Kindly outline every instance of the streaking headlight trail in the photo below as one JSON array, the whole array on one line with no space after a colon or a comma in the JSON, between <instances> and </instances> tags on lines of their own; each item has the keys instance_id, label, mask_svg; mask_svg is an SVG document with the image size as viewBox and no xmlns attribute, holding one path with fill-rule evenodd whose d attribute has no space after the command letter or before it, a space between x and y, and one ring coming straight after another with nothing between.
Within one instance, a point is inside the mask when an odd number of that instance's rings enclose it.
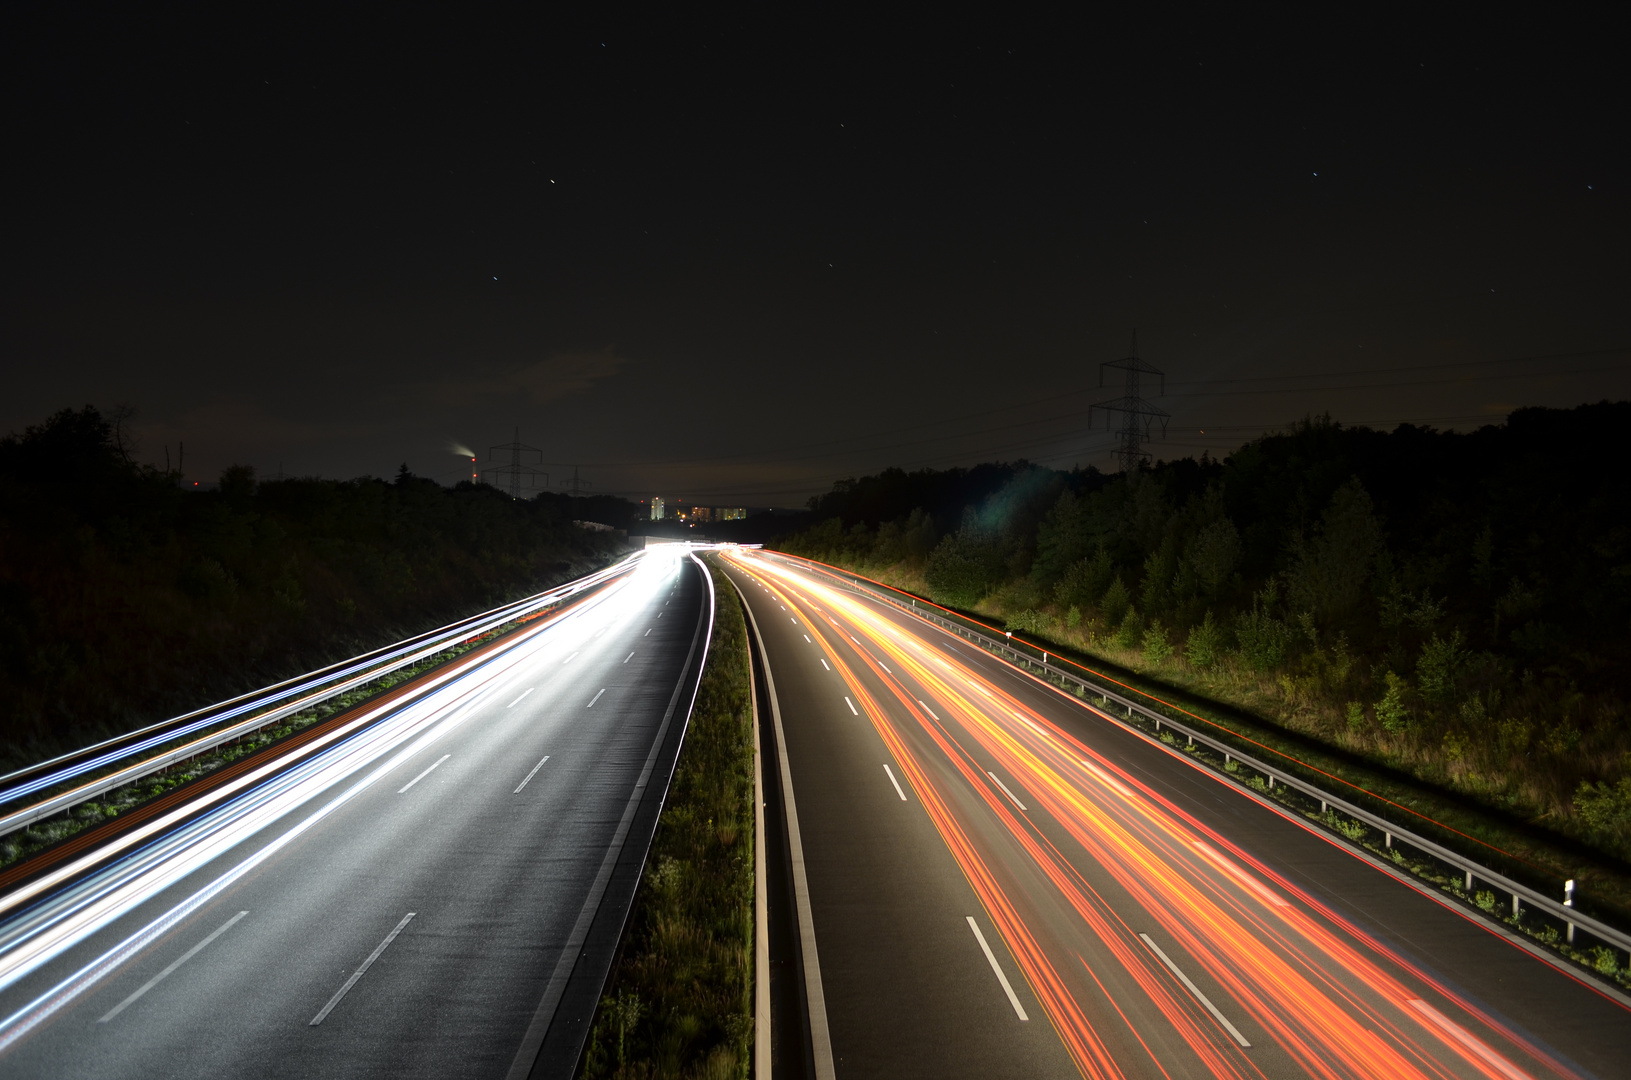
<instances>
[{"instance_id":1,"label":"streaking headlight trail","mask_svg":"<svg viewBox=\"0 0 1631 1080\"><path fill-rule=\"evenodd\" d=\"M655 552L642 559L635 570L564 613L518 633L513 646L469 664L449 664L450 675L408 701L393 700L363 714L304 749L298 765L275 760L196 801L188 802L108 845L85 854L0 899L0 992L10 987L122 917L193 876L230 862L169 909L0 1020L1 1051L221 892L284 849L407 760L455 730L477 710L512 690L518 667L563 656L648 603L678 573L677 553ZM269 828L303 811L305 816L267 841L262 839Z\"/></svg>"}]
</instances>

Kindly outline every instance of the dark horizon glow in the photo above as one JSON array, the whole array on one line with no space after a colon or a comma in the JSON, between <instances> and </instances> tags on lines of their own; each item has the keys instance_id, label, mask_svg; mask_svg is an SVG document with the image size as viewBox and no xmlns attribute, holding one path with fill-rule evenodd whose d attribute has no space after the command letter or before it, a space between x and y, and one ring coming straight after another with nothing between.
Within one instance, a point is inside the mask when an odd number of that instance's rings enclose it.
<instances>
[{"instance_id":1,"label":"dark horizon glow","mask_svg":"<svg viewBox=\"0 0 1631 1080\"><path fill-rule=\"evenodd\" d=\"M81 11L15 6L0 16L12 182L0 269L0 349L8 374L0 434L83 404L134 406L139 458L160 465L185 442L187 481L206 484L235 462L269 475L392 476L399 464L448 484L469 476L468 454L513 438L540 448L555 491L575 467L594 492L641 498L681 491L702 505L798 505L845 476L1002 459L1112 469L1110 433L1088 428L1088 404L1118 394L1098 365L1125 355L1135 327L1143 357L1166 373L1170 427L1154 456L1216 455L1310 414L1387 428L1404 421L1466 431L1516 409L1631 398L1631 327L1627 327L1625 88L1606 24L1481 30L1415 19L1410 26L1097 17L1056 23L1006 14L975 25L788 23L779 15L490 18L425 9L325 15L321 32L286 13Z\"/></svg>"}]
</instances>

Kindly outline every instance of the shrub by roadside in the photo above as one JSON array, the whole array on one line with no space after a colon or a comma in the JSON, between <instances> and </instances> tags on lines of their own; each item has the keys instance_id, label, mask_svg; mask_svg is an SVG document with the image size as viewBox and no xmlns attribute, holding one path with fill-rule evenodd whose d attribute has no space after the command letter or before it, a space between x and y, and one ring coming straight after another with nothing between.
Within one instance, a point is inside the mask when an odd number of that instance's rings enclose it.
<instances>
[{"instance_id":1,"label":"shrub by roadside","mask_svg":"<svg viewBox=\"0 0 1631 1080\"><path fill-rule=\"evenodd\" d=\"M753 742L749 664L745 624L734 588L716 568L710 567L720 601L705 669L667 803L660 821L622 950L607 985L591 1034L583 1075L587 1078L707 1077L720 1079L747 1076L752 1037L753 865Z\"/></svg>"}]
</instances>

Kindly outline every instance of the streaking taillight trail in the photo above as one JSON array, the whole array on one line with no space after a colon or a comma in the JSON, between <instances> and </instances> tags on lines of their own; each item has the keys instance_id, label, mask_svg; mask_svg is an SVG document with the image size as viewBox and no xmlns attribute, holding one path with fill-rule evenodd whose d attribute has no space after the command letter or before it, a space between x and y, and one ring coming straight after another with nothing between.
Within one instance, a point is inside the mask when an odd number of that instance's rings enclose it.
<instances>
[{"instance_id":1,"label":"streaking taillight trail","mask_svg":"<svg viewBox=\"0 0 1631 1080\"><path fill-rule=\"evenodd\" d=\"M951 650L925 645L938 631L913 632L872 606L763 557L731 555L796 613L892 755L1005 942L1084 1076L1168 1075L1263 1076L1238 1031L1225 1029L1177 982L1142 934L1161 936L1223 991L1222 1009L1273 1043L1302 1074L1324 1078L1573 1077L1565 1065L1299 887L1017 698Z\"/></svg>"}]
</instances>

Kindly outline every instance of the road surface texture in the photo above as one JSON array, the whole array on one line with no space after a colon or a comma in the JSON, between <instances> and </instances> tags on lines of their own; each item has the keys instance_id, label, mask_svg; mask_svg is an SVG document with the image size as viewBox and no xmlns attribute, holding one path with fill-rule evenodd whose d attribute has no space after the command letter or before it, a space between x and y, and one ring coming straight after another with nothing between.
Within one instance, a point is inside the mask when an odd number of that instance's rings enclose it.
<instances>
[{"instance_id":1,"label":"road surface texture","mask_svg":"<svg viewBox=\"0 0 1631 1080\"><path fill-rule=\"evenodd\" d=\"M1517 1078L1631 1076L1631 1012L1620 999L1540 958L1488 926L1418 890L1320 832L968 643L778 556L742 551L727 560L761 636L791 780L815 959L811 1028L817 1077L1142 1077Z\"/></svg>"},{"instance_id":2,"label":"road surface texture","mask_svg":"<svg viewBox=\"0 0 1631 1080\"><path fill-rule=\"evenodd\" d=\"M484 1077L570 1074L628 908L694 693L712 614L711 589L699 565L679 549L645 555L640 568L429 693L405 701L292 768L276 769L209 808L56 885L0 895L0 1075L23 1077Z\"/></svg>"}]
</instances>

